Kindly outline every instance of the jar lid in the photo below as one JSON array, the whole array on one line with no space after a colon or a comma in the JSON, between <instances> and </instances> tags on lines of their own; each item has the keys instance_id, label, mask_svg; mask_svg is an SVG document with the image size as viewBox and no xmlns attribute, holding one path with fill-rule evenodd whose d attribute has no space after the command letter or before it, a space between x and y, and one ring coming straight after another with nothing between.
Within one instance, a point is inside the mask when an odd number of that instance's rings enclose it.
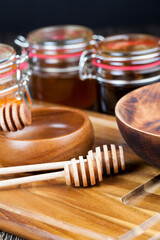
<instances>
[{"instance_id":1,"label":"jar lid","mask_svg":"<svg viewBox=\"0 0 160 240\"><path fill-rule=\"evenodd\" d=\"M17 69L22 70L27 68L28 67L28 63L26 61L26 56L22 56L22 58L19 57L21 56L16 55L16 52L14 48L8 45L0 43L0 79L7 77L15 73L16 73Z\"/></svg>"},{"instance_id":2,"label":"jar lid","mask_svg":"<svg viewBox=\"0 0 160 240\"><path fill-rule=\"evenodd\" d=\"M160 46L160 42L158 37L150 35L144 34L126 34L122 35L117 35L105 38L104 41L97 43L96 47L97 51L100 55L112 56L123 57L136 56L149 54L157 52L158 52L159 55Z\"/></svg>"},{"instance_id":3,"label":"jar lid","mask_svg":"<svg viewBox=\"0 0 160 240\"><path fill-rule=\"evenodd\" d=\"M0 64L5 64L5 65L11 61L15 58L16 53L13 47L9 46L10 45L0 44Z\"/></svg>"},{"instance_id":4,"label":"jar lid","mask_svg":"<svg viewBox=\"0 0 160 240\"><path fill-rule=\"evenodd\" d=\"M93 33L92 30L86 27L74 25L63 25L61 26L54 26L42 28L33 31L28 34L27 38L32 48L37 49L46 49L50 50L59 49L67 49L76 47L85 47L88 43L88 42L92 37Z\"/></svg>"}]
</instances>

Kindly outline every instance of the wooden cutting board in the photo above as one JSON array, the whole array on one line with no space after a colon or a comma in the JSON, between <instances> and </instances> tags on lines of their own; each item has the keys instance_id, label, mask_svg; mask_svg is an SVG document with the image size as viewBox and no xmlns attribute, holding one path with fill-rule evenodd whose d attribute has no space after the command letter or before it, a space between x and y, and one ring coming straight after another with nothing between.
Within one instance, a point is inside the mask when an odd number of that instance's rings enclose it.
<instances>
[{"instance_id":1,"label":"wooden cutting board","mask_svg":"<svg viewBox=\"0 0 160 240\"><path fill-rule=\"evenodd\" d=\"M122 239L149 239L154 236L158 236L160 229L160 216L154 211L127 205L121 202L121 197L158 174L159 170L148 165L135 155L124 142L120 134L114 117L109 116L96 113L88 113L93 124L95 132L95 146L100 146L113 143L123 145L125 149L125 157L127 166L125 172L120 174L104 177L104 181L100 185L85 189L81 188L67 187L63 178L56 180L29 184L15 187L5 190L0 190L0 229L18 235L27 239L73 239L77 240L96 239Z\"/></svg>"}]
</instances>

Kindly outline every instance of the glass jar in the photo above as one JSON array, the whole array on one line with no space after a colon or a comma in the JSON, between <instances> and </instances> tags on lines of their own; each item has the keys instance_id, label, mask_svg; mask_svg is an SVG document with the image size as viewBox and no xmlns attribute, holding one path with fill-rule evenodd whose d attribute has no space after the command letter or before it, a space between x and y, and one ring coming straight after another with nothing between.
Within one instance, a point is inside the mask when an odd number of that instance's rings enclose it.
<instances>
[{"instance_id":1,"label":"glass jar","mask_svg":"<svg viewBox=\"0 0 160 240\"><path fill-rule=\"evenodd\" d=\"M89 79L96 79L97 85L97 100L98 110L101 112L114 115L114 109L117 102L122 96L134 89L140 87L144 85L149 84L156 82L160 80L160 42L158 37L150 35L140 34L126 34L124 35L120 35L108 37L103 40L95 45L95 50L86 51L82 54L80 62L80 77L82 80Z\"/></svg>"},{"instance_id":2,"label":"glass jar","mask_svg":"<svg viewBox=\"0 0 160 240\"><path fill-rule=\"evenodd\" d=\"M27 71L28 66L27 61L27 55L20 55L22 56L16 55L15 49L10 46L4 44L0 44L0 107L7 104L7 103L11 103L11 104L16 102L20 104L23 100L24 103L24 101L31 106L32 106L30 95L28 90L29 74L28 69Z\"/></svg>"},{"instance_id":3,"label":"glass jar","mask_svg":"<svg viewBox=\"0 0 160 240\"><path fill-rule=\"evenodd\" d=\"M61 104L81 108L88 108L92 107L95 101L96 95L95 82L93 81L87 80L84 82L79 79L78 68L79 70L79 61L81 54L84 50L92 47L92 45L96 42L92 39L97 39L97 37L93 36L93 33L91 29L85 27L73 25L67 25L63 26L57 26L47 27L35 30L29 33L27 37L30 54L29 53L30 61L30 67L32 72L31 81L31 94L33 98L41 101L46 102Z\"/></svg>"}]
</instances>

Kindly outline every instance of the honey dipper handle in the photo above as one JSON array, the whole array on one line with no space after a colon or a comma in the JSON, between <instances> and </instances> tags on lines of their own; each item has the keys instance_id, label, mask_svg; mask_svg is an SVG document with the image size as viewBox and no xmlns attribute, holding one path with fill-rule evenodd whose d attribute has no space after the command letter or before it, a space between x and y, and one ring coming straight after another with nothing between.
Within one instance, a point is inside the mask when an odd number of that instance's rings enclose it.
<instances>
[{"instance_id":1,"label":"honey dipper handle","mask_svg":"<svg viewBox=\"0 0 160 240\"><path fill-rule=\"evenodd\" d=\"M31 176L29 176L17 178L6 180L4 180L0 181L0 188L3 187L5 187L21 184L35 182L41 181L50 180L62 177L64 177L64 171L59 171L61 172L55 172L42 174Z\"/></svg>"},{"instance_id":2,"label":"honey dipper handle","mask_svg":"<svg viewBox=\"0 0 160 240\"><path fill-rule=\"evenodd\" d=\"M26 165L18 166L8 167L4 167L0 168L0 175L14 174L17 173L31 172L42 171L51 170L62 169L64 168L64 164L71 162L69 161L64 161L60 162L56 162L46 163L36 164Z\"/></svg>"}]
</instances>

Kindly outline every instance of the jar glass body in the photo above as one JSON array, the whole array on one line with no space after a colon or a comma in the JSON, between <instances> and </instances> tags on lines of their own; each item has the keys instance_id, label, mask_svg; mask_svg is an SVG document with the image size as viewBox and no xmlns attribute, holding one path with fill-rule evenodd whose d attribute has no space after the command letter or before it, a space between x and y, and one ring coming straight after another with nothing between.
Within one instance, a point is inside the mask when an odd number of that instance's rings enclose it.
<instances>
[{"instance_id":1,"label":"jar glass body","mask_svg":"<svg viewBox=\"0 0 160 240\"><path fill-rule=\"evenodd\" d=\"M98 111L105 113L114 115L115 106L118 100L123 96L133 90L139 87L156 82L160 80L160 54L159 39L154 36L138 34L129 34L127 35L121 35L109 37L103 41L97 44L95 52L91 54L90 59L92 66L92 74L90 74L90 79L96 79L97 99L97 103Z\"/></svg>"},{"instance_id":2,"label":"jar glass body","mask_svg":"<svg viewBox=\"0 0 160 240\"><path fill-rule=\"evenodd\" d=\"M84 82L80 80L79 75L78 69L80 56L85 49L90 47L89 42L91 39L93 34L92 31L87 29L83 27L71 26L73 33L80 30L81 40L78 32L78 36L73 36L73 39L69 34L67 41L64 39L68 33L68 28L70 31L70 26L65 26L61 29L60 27L52 28L48 31L47 28L42 29L40 34L36 39L36 48L33 43L32 38L37 31L29 34L28 39L29 43L31 47L32 56L30 58L30 67L32 72L30 90L33 98L41 101L71 106L81 108L88 108L92 107L95 101L96 95L96 90L94 81L87 80ZM37 43L37 38L43 35L45 31L49 32L49 39L50 41L46 48L46 35L43 41L43 46L40 46L39 42ZM57 30L60 36L60 40L57 40ZM54 42L53 35L56 39ZM51 36L53 40L50 40ZM64 37L64 33L66 34Z\"/></svg>"},{"instance_id":3,"label":"jar glass body","mask_svg":"<svg viewBox=\"0 0 160 240\"><path fill-rule=\"evenodd\" d=\"M16 83L16 76L14 76L16 75L12 76L12 80L6 82L6 79L5 78L1 78L0 81L0 107L3 107L1 106L8 104L6 103L11 103L11 104L15 103L15 102L20 104L22 102L16 98L17 88L15 88L11 90L6 90L11 87L12 88ZM2 90L3 88L4 92L2 94Z\"/></svg>"},{"instance_id":4,"label":"jar glass body","mask_svg":"<svg viewBox=\"0 0 160 240\"><path fill-rule=\"evenodd\" d=\"M87 80L84 82L80 80L77 67L79 63L79 59L72 59L72 62L67 60L61 60L55 63L51 63L46 60L35 59L37 60L33 62L33 57L30 61L30 66L32 71L30 87L31 94L33 98L40 101L53 103L71 106L81 108L88 108L92 107L95 101L96 95L96 90L94 81Z\"/></svg>"},{"instance_id":5,"label":"jar glass body","mask_svg":"<svg viewBox=\"0 0 160 240\"><path fill-rule=\"evenodd\" d=\"M105 113L114 115L114 112L115 106L119 99L129 92L134 90L135 89L143 86L149 84L151 84L160 80L160 67L158 66L154 66L156 67L151 67L147 69L136 70L130 71L114 70L110 70L99 68L97 68L97 74L96 72L97 80L96 82L97 86L97 103L98 111Z\"/></svg>"}]
</instances>

